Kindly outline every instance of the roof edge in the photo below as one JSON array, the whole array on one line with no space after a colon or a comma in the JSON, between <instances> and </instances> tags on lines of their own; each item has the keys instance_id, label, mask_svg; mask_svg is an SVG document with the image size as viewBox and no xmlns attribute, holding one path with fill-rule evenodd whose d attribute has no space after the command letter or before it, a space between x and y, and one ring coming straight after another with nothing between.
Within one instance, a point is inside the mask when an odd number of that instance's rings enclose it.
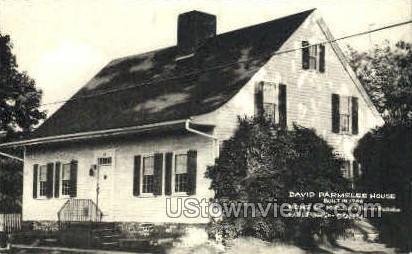
<instances>
[{"instance_id":1,"label":"roof edge","mask_svg":"<svg viewBox=\"0 0 412 254\"><path fill-rule=\"evenodd\" d=\"M364 99L366 103L372 112L374 116L378 118L384 122L382 117L371 100L369 96L350 66L342 50L338 44L337 44L335 39L330 30L323 19L323 18L317 15L316 22L327 39L329 41L331 41L330 45L335 52L344 69L348 74L350 78Z\"/></svg>"},{"instance_id":2,"label":"roof edge","mask_svg":"<svg viewBox=\"0 0 412 254\"><path fill-rule=\"evenodd\" d=\"M37 138L25 140L10 142L0 144L0 148L16 147L21 146L42 144L49 143L53 143L71 141L75 141L95 138L115 136L127 134L131 134L158 129L164 127L169 127L175 125L181 124L185 124L189 119L183 119L170 121L137 126L128 127L111 129L86 132L77 133L71 134L67 134L52 136Z\"/></svg>"}]
</instances>

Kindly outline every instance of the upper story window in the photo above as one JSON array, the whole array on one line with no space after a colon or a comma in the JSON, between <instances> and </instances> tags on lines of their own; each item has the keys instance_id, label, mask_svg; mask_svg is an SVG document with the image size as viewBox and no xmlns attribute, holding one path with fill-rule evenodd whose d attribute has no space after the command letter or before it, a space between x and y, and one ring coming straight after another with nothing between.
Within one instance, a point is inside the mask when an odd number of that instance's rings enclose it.
<instances>
[{"instance_id":1,"label":"upper story window","mask_svg":"<svg viewBox=\"0 0 412 254\"><path fill-rule=\"evenodd\" d=\"M345 160L343 163L341 170L343 177L347 178L347 179L351 178L351 164L349 160Z\"/></svg>"},{"instance_id":2,"label":"upper story window","mask_svg":"<svg viewBox=\"0 0 412 254\"><path fill-rule=\"evenodd\" d=\"M187 174L188 173L187 168L187 154L179 154L175 156L175 192L187 192L187 183L188 179Z\"/></svg>"},{"instance_id":3,"label":"upper story window","mask_svg":"<svg viewBox=\"0 0 412 254\"><path fill-rule=\"evenodd\" d=\"M332 94L332 132L336 133L349 134L358 134L358 97L341 96L337 94Z\"/></svg>"},{"instance_id":4,"label":"upper story window","mask_svg":"<svg viewBox=\"0 0 412 254\"><path fill-rule=\"evenodd\" d=\"M321 72L325 72L325 46L322 44L318 44L312 45L307 41L302 41L302 67L303 69L314 70Z\"/></svg>"},{"instance_id":5,"label":"upper story window","mask_svg":"<svg viewBox=\"0 0 412 254\"><path fill-rule=\"evenodd\" d=\"M148 156L143 158L143 176L142 193L153 193L154 189L154 156Z\"/></svg>"},{"instance_id":6,"label":"upper story window","mask_svg":"<svg viewBox=\"0 0 412 254\"><path fill-rule=\"evenodd\" d=\"M282 128L286 128L287 124L287 104L286 85L282 84L278 84L271 82L260 82L256 84L255 93L255 116L263 116L268 119L271 119L274 123L278 124Z\"/></svg>"},{"instance_id":7,"label":"upper story window","mask_svg":"<svg viewBox=\"0 0 412 254\"><path fill-rule=\"evenodd\" d=\"M277 105L276 92L276 84L268 82L264 82L263 85L263 114L268 118L274 121L275 121L276 117L276 109Z\"/></svg>"},{"instance_id":8,"label":"upper story window","mask_svg":"<svg viewBox=\"0 0 412 254\"><path fill-rule=\"evenodd\" d=\"M340 131L343 133L349 133L350 131L350 116L351 118L350 109L350 101L351 97L345 96L341 96L340 103Z\"/></svg>"}]
</instances>

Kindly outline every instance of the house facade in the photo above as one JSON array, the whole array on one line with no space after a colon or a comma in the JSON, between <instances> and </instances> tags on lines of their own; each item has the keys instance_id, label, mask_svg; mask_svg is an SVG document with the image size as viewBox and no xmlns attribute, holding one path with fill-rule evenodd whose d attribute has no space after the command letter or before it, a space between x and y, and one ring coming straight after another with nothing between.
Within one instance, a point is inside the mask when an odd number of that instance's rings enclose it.
<instances>
[{"instance_id":1,"label":"house facade","mask_svg":"<svg viewBox=\"0 0 412 254\"><path fill-rule=\"evenodd\" d=\"M25 147L23 190L23 221L58 221L61 209L72 200L91 200L102 212L104 221L166 223L208 223L208 218L167 217L166 200L171 197L206 199L213 197L209 180L204 177L207 166L213 164L223 144L236 131L239 116L251 116L262 114L272 118L283 128L290 128L295 124L315 129L347 162L343 172L349 179L361 173L361 167L354 161L353 150L358 140L369 130L384 123L335 42L328 43L333 37L316 10L310 10L253 26L216 35L216 16L196 11L180 14L178 22L178 42L176 46L115 60L105 67L37 130L30 139L1 145ZM83 208L84 215L91 212Z\"/></svg>"}]
</instances>

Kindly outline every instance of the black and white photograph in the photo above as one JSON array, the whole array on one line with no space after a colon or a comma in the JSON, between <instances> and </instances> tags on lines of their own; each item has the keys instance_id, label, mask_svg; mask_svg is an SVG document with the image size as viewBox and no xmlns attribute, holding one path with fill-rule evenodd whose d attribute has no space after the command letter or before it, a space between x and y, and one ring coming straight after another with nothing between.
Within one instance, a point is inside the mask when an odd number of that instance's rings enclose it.
<instances>
[{"instance_id":1,"label":"black and white photograph","mask_svg":"<svg viewBox=\"0 0 412 254\"><path fill-rule=\"evenodd\" d=\"M283 254L412 253L412 0L180 0L0 0L0 253L10 254L133 253L199 254L230 253Z\"/></svg>"}]
</instances>

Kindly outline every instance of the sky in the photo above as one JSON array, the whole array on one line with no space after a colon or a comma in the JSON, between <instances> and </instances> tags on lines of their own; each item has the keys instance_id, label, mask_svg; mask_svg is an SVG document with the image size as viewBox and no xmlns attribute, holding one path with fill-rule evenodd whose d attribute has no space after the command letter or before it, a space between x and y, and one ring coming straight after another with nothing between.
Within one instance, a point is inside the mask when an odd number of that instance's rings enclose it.
<instances>
[{"instance_id":1,"label":"sky","mask_svg":"<svg viewBox=\"0 0 412 254\"><path fill-rule=\"evenodd\" d=\"M330 29L335 38L387 25L412 19L412 0L248 0L167 0L153 0L149 1L137 0L19 0L0 0L0 32L11 36L13 44L13 52L17 57L20 70L25 71L35 80L37 85L43 92L42 104L68 99L112 59L142 53L176 44L177 15L187 11L198 10L217 15L217 33L224 32L259 23L313 8L317 9ZM348 44L358 50L367 51L375 44L381 44L385 39L393 43L399 40L412 41L412 24L387 30L339 42L344 49ZM63 104L42 106L50 114Z\"/></svg>"}]
</instances>

